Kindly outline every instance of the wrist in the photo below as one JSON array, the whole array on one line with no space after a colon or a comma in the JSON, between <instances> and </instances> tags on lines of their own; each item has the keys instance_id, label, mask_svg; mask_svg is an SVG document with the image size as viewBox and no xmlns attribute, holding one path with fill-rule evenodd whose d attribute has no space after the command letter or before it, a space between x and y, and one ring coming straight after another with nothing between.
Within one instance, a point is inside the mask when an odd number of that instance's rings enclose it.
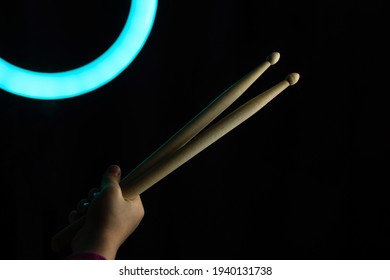
<instances>
[{"instance_id":1,"label":"wrist","mask_svg":"<svg viewBox=\"0 0 390 280\"><path fill-rule=\"evenodd\" d=\"M115 242L102 234L97 235L93 233L88 233L82 230L74 237L72 244L72 250L73 254L77 254L83 252L90 252L95 253L103 257L108 260L114 260L120 245L116 245L116 242Z\"/></svg>"}]
</instances>

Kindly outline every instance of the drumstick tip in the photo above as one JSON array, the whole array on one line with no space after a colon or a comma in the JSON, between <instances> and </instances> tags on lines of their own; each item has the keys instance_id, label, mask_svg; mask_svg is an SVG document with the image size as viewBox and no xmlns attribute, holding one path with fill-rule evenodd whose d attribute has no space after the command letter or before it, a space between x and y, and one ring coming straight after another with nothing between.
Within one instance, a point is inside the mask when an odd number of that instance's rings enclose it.
<instances>
[{"instance_id":1,"label":"drumstick tip","mask_svg":"<svg viewBox=\"0 0 390 280\"><path fill-rule=\"evenodd\" d=\"M280 53L278 52L274 52L272 53L268 56L266 60L272 65L276 64L279 61L280 57Z\"/></svg>"},{"instance_id":2,"label":"drumstick tip","mask_svg":"<svg viewBox=\"0 0 390 280\"><path fill-rule=\"evenodd\" d=\"M290 85L290 86L295 85L298 81L300 77L301 76L297 73L290 73L285 79L287 80Z\"/></svg>"}]
</instances>

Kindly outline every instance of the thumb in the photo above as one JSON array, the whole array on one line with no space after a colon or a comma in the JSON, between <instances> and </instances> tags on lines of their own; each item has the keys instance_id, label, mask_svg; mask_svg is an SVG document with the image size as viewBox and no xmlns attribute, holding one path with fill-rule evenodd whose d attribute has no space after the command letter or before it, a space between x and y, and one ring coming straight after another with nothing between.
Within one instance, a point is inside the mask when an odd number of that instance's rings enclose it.
<instances>
[{"instance_id":1,"label":"thumb","mask_svg":"<svg viewBox=\"0 0 390 280\"><path fill-rule=\"evenodd\" d=\"M119 188L119 184L121 175L121 170L119 166L117 165L110 165L106 170L103 176L101 186L101 190L105 189L111 186L118 186Z\"/></svg>"}]
</instances>

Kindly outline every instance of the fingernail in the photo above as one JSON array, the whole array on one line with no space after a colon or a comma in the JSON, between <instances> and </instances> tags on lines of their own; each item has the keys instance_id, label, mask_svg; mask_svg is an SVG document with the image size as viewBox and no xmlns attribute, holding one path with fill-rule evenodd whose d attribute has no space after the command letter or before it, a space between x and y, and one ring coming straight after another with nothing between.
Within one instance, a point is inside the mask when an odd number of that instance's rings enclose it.
<instances>
[{"instance_id":1,"label":"fingernail","mask_svg":"<svg viewBox=\"0 0 390 280\"><path fill-rule=\"evenodd\" d=\"M108 172L113 175L118 176L121 174L121 170L120 170L119 166L115 165L111 165L109 168Z\"/></svg>"}]
</instances>

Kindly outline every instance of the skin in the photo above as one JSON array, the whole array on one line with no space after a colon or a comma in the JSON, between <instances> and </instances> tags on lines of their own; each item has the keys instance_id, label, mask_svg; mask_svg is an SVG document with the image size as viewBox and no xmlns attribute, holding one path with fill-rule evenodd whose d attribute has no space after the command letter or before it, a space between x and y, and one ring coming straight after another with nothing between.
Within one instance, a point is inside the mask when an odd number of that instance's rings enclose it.
<instances>
[{"instance_id":1,"label":"skin","mask_svg":"<svg viewBox=\"0 0 390 280\"><path fill-rule=\"evenodd\" d=\"M95 188L90 190L88 198L80 200L76 210L72 211L69 216L70 224L80 219L85 219L83 225L80 229L74 236L72 240L72 247L73 253L87 251L99 254L107 259L114 260L119 248L128 237L133 233L140 223L144 215L144 209L141 199L139 195L130 199L123 197L121 189L119 184L121 175L120 167L116 165L110 165L107 169L103 176L100 189Z\"/></svg>"}]
</instances>

